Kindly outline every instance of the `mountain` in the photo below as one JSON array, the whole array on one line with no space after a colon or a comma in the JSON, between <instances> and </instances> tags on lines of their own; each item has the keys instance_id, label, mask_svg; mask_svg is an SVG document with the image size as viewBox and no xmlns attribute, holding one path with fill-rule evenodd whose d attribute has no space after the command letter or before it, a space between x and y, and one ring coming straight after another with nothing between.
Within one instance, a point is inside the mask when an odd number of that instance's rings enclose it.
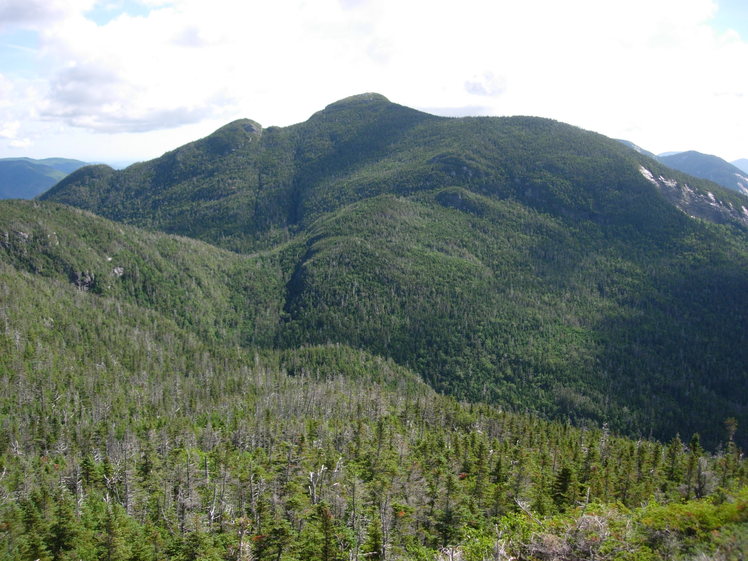
<instances>
[{"instance_id":1,"label":"mountain","mask_svg":"<svg viewBox=\"0 0 748 561\"><path fill-rule=\"evenodd\" d=\"M234 337L248 329L262 334L279 316L273 304L285 287L270 280L280 273L284 250L253 256L238 255L195 240L126 226L61 204L4 200L0 204L0 464L0 546L7 561L70 559L170 560L274 559L323 560L352 558L435 559L445 551L467 561L497 558L538 559L559 551L562 559L597 558L665 559L700 552L707 558L739 558L746 550L745 529L748 520L746 462L732 438L736 425L730 421L719 453L705 452L696 434L685 442L676 436L666 444L643 438L624 439L604 427L575 427L481 403L461 403L428 387L415 372L387 358L337 343L273 349L261 337L252 343Z\"/></svg>"},{"instance_id":2,"label":"mountain","mask_svg":"<svg viewBox=\"0 0 748 561\"><path fill-rule=\"evenodd\" d=\"M178 149L152 161L137 164L118 172L105 165L85 167L62 181L42 198L70 204L128 223L196 237L235 251L254 251L289 238L321 214L357 200L387 193L402 195L449 186L468 186L472 191L502 198L516 197L535 209L588 214L620 211L609 190L592 187L601 180L595 174L611 174L617 182L621 169L606 168L605 163L619 161L634 176L633 185L644 183L641 167L669 180L659 186L665 196L687 213L714 221L748 222L741 209L745 199L679 174L635 154L609 139L549 120L530 118L441 118L397 105L374 93L335 102L302 124L285 128L271 127L265 130L255 121L241 120L229 124L208 137ZM590 201L577 201L568 177L576 174L588 187L576 191L589 192ZM710 198L719 195L717 204Z\"/></svg>"},{"instance_id":3,"label":"mountain","mask_svg":"<svg viewBox=\"0 0 748 561\"><path fill-rule=\"evenodd\" d=\"M623 144L642 154L657 160L669 167L695 177L711 181L729 189L748 195L748 160L739 160L731 164L716 156L707 155L695 151L679 152L667 152L656 155L641 148L632 142L625 140L618 140Z\"/></svg>"},{"instance_id":4,"label":"mountain","mask_svg":"<svg viewBox=\"0 0 748 561\"><path fill-rule=\"evenodd\" d=\"M0 201L0 552L9 561L71 559L168 560L501 559L738 559L748 554L748 471L744 455L747 396L748 226L745 196L675 171L610 139L553 121L529 118L447 119L425 115L368 93L334 103L297 126L265 129L249 119L231 123L205 139L119 172L100 165L76 171L38 201Z\"/></svg>"},{"instance_id":5,"label":"mountain","mask_svg":"<svg viewBox=\"0 0 748 561\"><path fill-rule=\"evenodd\" d=\"M581 423L608 423L614 430L669 438L676 433L700 432L708 444L718 442L726 416L748 422L745 411L747 346L744 325L748 304L747 205L741 195L678 173L612 140L561 123L537 118L440 118L397 105L374 93L338 101L299 125L265 129L249 119L231 123L206 138L119 172L104 166L86 167L70 175L41 198L81 207L116 220L197 238L237 252L273 258L274 306L262 336L279 348L332 343L346 344L391 358L417 372L436 389L467 399L481 399Z\"/></svg>"},{"instance_id":6,"label":"mountain","mask_svg":"<svg viewBox=\"0 0 748 561\"><path fill-rule=\"evenodd\" d=\"M621 143L630 148L641 154L653 159L655 159L658 157L654 154L644 149L632 142L627 140L621 139L616 139Z\"/></svg>"},{"instance_id":7,"label":"mountain","mask_svg":"<svg viewBox=\"0 0 748 561\"><path fill-rule=\"evenodd\" d=\"M733 162L732 161L732 165L740 169L743 173L748 173L748 159L740 159Z\"/></svg>"},{"instance_id":8,"label":"mountain","mask_svg":"<svg viewBox=\"0 0 748 561\"><path fill-rule=\"evenodd\" d=\"M65 176L87 164L76 160L57 158L50 158L37 160L28 158L6 158L0 160L0 199L16 198L29 199L35 197L54 185Z\"/></svg>"},{"instance_id":9,"label":"mountain","mask_svg":"<svg viewBox=\"0 0 748 561\"><path fill-rule=\"evenodd\" d=\"M708 155L693 151L688 151L666 155L659 155L659 160L670 167L691 175L712 181L727 188L737 191L748 196L748 172L737 167L716 156Z\"/></svg>"}]
</instances>

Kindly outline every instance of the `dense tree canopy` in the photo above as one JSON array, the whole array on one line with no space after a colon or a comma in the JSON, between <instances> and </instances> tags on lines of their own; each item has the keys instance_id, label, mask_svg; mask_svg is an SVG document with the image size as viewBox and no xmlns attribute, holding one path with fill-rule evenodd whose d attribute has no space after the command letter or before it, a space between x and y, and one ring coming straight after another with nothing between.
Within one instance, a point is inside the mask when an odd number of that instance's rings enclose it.
<instances>
[{"instance_id":1,"label":"dense tree canopy","mask_svg":"<svg viewBox=\"0 0 748 561\"><path fill-rule=\"evenodd\" d=\"M266 129L246 119L159 158L118 172L104 166L83 168L59 184L43 201L0 203L0 556L12 560L313 560L694 559L704 556L736 560L747 554L746 400L748 395L748 248L743 197L677 174L609 139L545 119L442 119L389 103L380 96L359 96L335 103L298 126Z\"/></svg>"}]
</instances>

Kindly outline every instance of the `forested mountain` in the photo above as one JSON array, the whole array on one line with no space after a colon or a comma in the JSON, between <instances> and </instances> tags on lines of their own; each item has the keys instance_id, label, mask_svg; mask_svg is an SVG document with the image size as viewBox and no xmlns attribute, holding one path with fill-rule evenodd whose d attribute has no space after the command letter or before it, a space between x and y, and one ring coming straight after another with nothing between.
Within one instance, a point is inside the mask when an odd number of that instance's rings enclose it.
<instances>
[{"instance_id":1,"label":"forested mountain","mask_svg":"<svg viewBox=\"0 0 748 561\"><path fill-rule=\"evenodd\" d=\"M738 194L676 172L605 137L552 121L534 118L440 118L394 104L373 93L336 102L299 125L265 129L250 120L231 123L210 136L153 160L117 172L104 166L81 168L42 197L75 205L117 220L198 238L241 253L253 252L274 262L274 302L264 330L238 331L238 339L288 349L303 344L341 343L389 357L421 374L433 387L463 398L484 400L578 422L609 423L613 430L669 438L676 433L700 432L709 445L718 442L723 418L732 416L748 424L746 413L748 347L744 328L748 306L747 200Z\"/></svg>"},{"instance_id":2,"label":"forested mountain","mask_svg":"<svg viewBox=\"0 0 748 561\"><path fill-rule=\"evenodd\" d=\"M0 202L0 556L12 560L393 560L618 559L739 558L748 552L746 466L740 447L747 444L748 198L679 173L613 140L559 123L534 117L443 119L397 105L373 93L336 102L298 126L264 128L250 120L232 122L206 138L120 172L98 165L77 170L36 202Z\"/></svg>"},{"instance_id":3,"label":"forested mountain","mask_svg":"<svg viewBox=\"0 0 748 561\"><path fill-rule=\"evenodd\" d=\"M0 199L16 198L31 199L50 188L71 172L87 164L77 160L58 158L50 158L38 160L27 158L5 158L0 160Z\"/></svg>"},{"instance_id":4,"label":"forested mountain","mask_svg":"<svg viewBox=\"0 0 748 561\"><path fill-rule=\"evenodd\" d=\"M640 219L642 198L654 195L641 168L666 179L659 188L690 214L721 222L736 221L748 225L748 216L740 210L746 199L726 190L677 173L602 136L538 117L444 119L392 103L373 93L337 101L297 126L263 128L252 120L233 121L205 139L187 145L150 162L139 163L119 172L105 166L86 167L68 177L41 198L84 208L113 219L198 238L229 249L245 252L267 248L304 230L321 214L382 194L409 196L446 187L460 187L498 200L514 200L533 210L568 219L583 219L613 222ZM664 204L656 196L653 203Z\"/></svg>"},{"instance_id":5,"label":"forested mountain","mask_svg":"<svg viewBox=\"0 0 748 561\"><path fill-rule=\"evenodd\" d=\"M483 404L463 404L434 392L415 373L387 359L341 345L267 349L283 284L284 249L246 258L197 241L134 229L69 207L37 202L2 202L0 212L0 557L10 560L158 561L163 560L402 560L669 559L701 555L736 560L748 552L747 465L734 439L738 427L732 418L722 427L718 452L706 453L697 435L663 444L646 439L630 440L613 435L607 427L576 428Z\"/></svg>"},{"instance_id":6,"label":"forested mountain","mask_svg":"<svg viewBox=\"0 0 748 561\"><path fill-rule=\"evenodd\" d=\"M660 156L659 160L669 167L697 177L707 179L725 187L739 192L748 196L748 173L718 157L693 151L688 151L665 156Z\"/></svg>"}]
</instances>

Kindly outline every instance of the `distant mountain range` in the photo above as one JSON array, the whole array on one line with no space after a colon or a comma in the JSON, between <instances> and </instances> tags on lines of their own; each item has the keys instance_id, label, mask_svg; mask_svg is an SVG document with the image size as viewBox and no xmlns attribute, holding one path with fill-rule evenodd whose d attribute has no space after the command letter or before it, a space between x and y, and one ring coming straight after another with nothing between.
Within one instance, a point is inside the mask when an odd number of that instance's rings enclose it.
<instances>
[{"instance_id":1,"label":"distant mountain range","mask_svg":"<svg viewBox=\"0 0 748 561\"><path fill-rule=\"evenodd\" d=\"M36 159L26 158L5 158L0 160L0 199L18 198L23 199L34 198L54 185L70 173L86 165L86 163L78 160L59 158Z\"/></svg>"},{"instance_id":2,"label":"distant mountain range","mask_svg":"<svg viewBox=\"0 0 748 561\"><path fill-rule=\"evenodd\" d=\"M729 189L748 195L748 159L737 160L731 164L719 157L705 154L696 151L674 152L666 152L656 155L627 140L618 140L623 144L646 156L656 159L671 168L699 178L706 179Z\"/></svg>"},{"instance_id":3,"label":"distant mountain range","mask_svg":"<svg viewBox=\"0 0 748 561\"><path fill-rule=\"evenodd\" d=\"M688 151L667 155L658 156L659 160L670 167L691 175L709 180L728 188L748 195L748 172L716 156L709 155L694 151Z\"/></svg>"},{"instance_id":4,"label":"distant mountain range","mask_svg":"<svg viewBox=\"0 0 748 561\"><path fill-rule=\"evenodd\" d=\"M732 166L733 165L738 168L742 171L746 173L748 173L748 159L743 158L732 162Z\"/></svg>"}]
</instances>

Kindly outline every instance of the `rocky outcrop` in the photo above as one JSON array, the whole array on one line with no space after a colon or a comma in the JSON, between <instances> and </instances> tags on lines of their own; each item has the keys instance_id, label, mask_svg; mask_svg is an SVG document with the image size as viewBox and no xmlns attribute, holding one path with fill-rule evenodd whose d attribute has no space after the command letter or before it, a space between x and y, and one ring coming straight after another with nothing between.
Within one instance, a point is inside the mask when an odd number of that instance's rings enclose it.
<instances>
[{"instance_id":1,"label":"rocky outcrop","mask_svg":"<svg viewBox=\"0 0 748 561\"><path fill-rule=\"evenodd\" d=\"M712 192L699 190L691 187L686 183L682 183L670 178L660 175L656 177L651 171L641 165L639 171L645 178L658 188L663 195L675 206L690 216L721 224L738 222L748 227L748 208L743 205L736 205L729 201L723 201Z\"/></svg>"}]
</instances>

